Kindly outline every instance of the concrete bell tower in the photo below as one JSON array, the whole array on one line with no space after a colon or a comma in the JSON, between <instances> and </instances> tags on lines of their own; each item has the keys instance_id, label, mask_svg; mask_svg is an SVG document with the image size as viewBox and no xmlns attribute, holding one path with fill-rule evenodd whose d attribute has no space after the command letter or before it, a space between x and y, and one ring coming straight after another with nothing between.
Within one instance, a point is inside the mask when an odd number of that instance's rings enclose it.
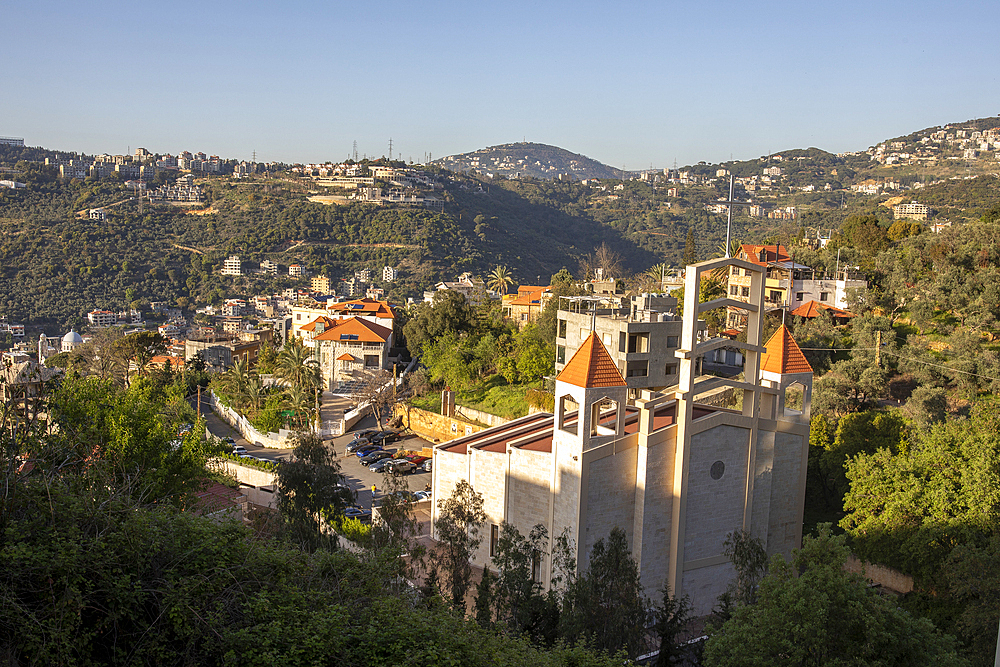
<instances>
[{"instance_id":1,"label":"concrete bell tower","mask_svg":"<svg viewBox=\"0 0 1000 667\"><path fill-rule=\"evenodd\" d=\"M628 387L614 361L595 332L588 337L556 378L553 434L551 526L551 541L566 527L570 527L570 537L579 547L581 518L585 512L586 494L584 470L584 452L624 435L624 418L628 392ZM578 567L581 554L577 553Z\"/></svg>"}]
</instances>

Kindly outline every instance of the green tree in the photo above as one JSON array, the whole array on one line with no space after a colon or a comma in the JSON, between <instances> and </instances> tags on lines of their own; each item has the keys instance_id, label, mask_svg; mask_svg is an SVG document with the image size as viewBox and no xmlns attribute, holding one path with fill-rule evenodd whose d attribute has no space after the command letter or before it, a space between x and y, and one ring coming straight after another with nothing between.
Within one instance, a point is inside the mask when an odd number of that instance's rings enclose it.
<instances>
[{"instance_id":1,"label":"green tree","mask_svg":"<svg viewBox=\"0 0 1000 667\"><path fill-rule=\"evenodd\" d=\"M684 248L683 261L684 266L688 266L697 263L697 248L695 242L694 231L694 227L689 227L688 230Z\"/></svg>"},{"instance_id":2,"label":"green tree","mask_svg":"<svg viewBox=\"0 0 1000 667\"><path fill-rule=\"evenodd\" d=\"M611 530L606 542L603 537L596 542L590 554L589 565L585 572L572 580L563 597L563 605L559 622L561 635L571 642L586 638L598 650L612 655L622 650L632 659L640 654L647 624L646 603L639 577L638 568L630 553L625 532L616 527Z\"/></svg>"},{"instance_id":3,"label":"green tree","mask_svg":"<svg viewBox=\"0 0 1000 667\"><path fill-rule=\"evenodd\" d=\"M653 609L654 623L652 627L659 641L659 650L655 660L652 664L656 667L670 667L674 665L683 664L685 653L679 642L679 636L690 620L691 605L687 595L678 598L670 593L669 586L665 584L662 590L662 601Z\"/></svg>"},{"instance_id":4,"label":"green tree","mask_svg":"<svg viewBox=\"0 0 1000 667\"><path fill-rule=\"evenodd\" d=\"M705 643L704 662L711 667L758 665L762 666L803 665L929 665L964 665L968 663L956 653L954 638L939 633L930 621L910 615L869 588L862 576L843 570L849 551L845 544L846 536L831 536L829 525L823 525L817 537L806 536L790 564L777 555L771 562L769 574L761 581L758 604L736 607L733 616Z\"/></svg>"},{"instance_id":5,"label":"green tree","mask_svg":"<svg viewBox=\"0 0 1000 667\"><path fill-rule=\"evenodd\" d=\"M875 216L867 215L848 217L841 227L840 233L845 243L857 249L860 253L861 268L870 271L874 269L874 261L877 256L890 245L888 233Z\"/></svg>"},{"instance_id":6,"label":"green tree","mask_svg":"<svg viewBox=\"0 0 1000 667\"><path fill-rule=\"evenodd\" d=\"M766 551L760 539L752 535L749 531L738 530L728 535L724 543L724 554L733 565L737 577L732 581L727 590L728 600L737 605L751 605L756 603L758 586L767 569L768 561Z\"/></svg>"},{"instance_id":7,"label":"green tree","mask_svg":"<svg viewBox=\"0 0 1000 667\"><path fill-rule=\"evenodd\" d=\"M277 359L278 353L270 342L265 342L260 348L257 360L257 369L259 373L266 375L273 372L277 364Z\"/></svg>"},{"instance_id":8,"label":"green tree","mask_svg":"<svg viewBox=\"0 0 1000 667\"><path fill-rule=\"evenodd\" d=\"M448 498L438 500L438 518L434 525L438 542L430 554L432 570L448 591L451 605L455 608L464 611L466 595L470 587L472 572L470 561L473 553L481 542L480 529L486 520L482 496L465 480L461 480Z\"/></svg>"},{"instance_id":9,"label":"green tree","mask_svg":"<svg viewBox=\"0 0 1000 667\"><path fill-rule=\"evenodd\" d=\"M475 327L476 317L462 294L452 290L441 290L434 293L433 304L421 303L417 305L414 315L406 324L403 329L408 349L415 355L421 354L425 343L435 341L448 333L471 332Z\"/></svg>"},{"instance_id":10,"label":"green tree","mask_svg":"<svg viewBox=\"0 0 1000 667\"><path fill-rule=\"evenodd\" d=\"M163 336L155 332L146 331L133 333L116 340L110 345L110 353L120 364L124 382L127 386L131 381L131 369L135 369L137 375L141 377L145 375L149 363L154 356L165 354L167 341Z\"/></svg>"},{"instance_id":11,"label":"green tree","mask_svg":"<svg viewBox=\"0 0 1000 667\"><path fill-rule=\"evenodd\" d=\"M318 549L332 549L336 547L336 539L332 526L336 519L342 516L347 504L353 500L353 494L344 483L344 478L332 449L314 434L301 433L296 436L291 460L283 462L279 467L277 479L278 507L288 539L302 548L311 551Z\"/></svg>"},{"instance_id":12,"label":"green tree","mask_svg":"<svg viewBox=\"0 0 1000 667\"><path fill-rule=\"evenodd\" d=\"M508 632L517 636L527 636L537 643L544 645L551 644L556 638L558 619L558 608L554 598L543 595L539 574L548 534L544 526L540 524L534 526L526 538L513 526L505 522L500 527L496 548L492 561L498 571L492 593L493 618Z\"/></svg>"},{"instance_id":13,"label":"green tree","mask_svg":"<svg viewBox=\"0 0 1000 667\"><path fill-rule=\"evenodd\" d=\"M942 563L955 545L973 543L994 532L1000 523L1000 448L996 443L1000 428L1000 399L990 397L976 400L967 419L946 421L914 435L914 441L904 448L881 447L875 451L860 453L847 461L846 476L850 483L844 506L847 513L841 524L850 534L860 557L901 569L928 583L935 582Z\"/></svg>"},{"instance_id":14,"label":"green tree","mask_svg":"<svg viewBox=\"0 0 1000 667\"><path fill-rule=\"evenodd\" d=\"M997 609L996 602L1000 597L1000 533L995 532L988 540L957 545L944 564L943 573L952 597L960 608L955 625L957 632L966 645L966 654L974 664L984 667L994 664L991 659L996 653L995 631L997 626Z\"/></svg>"}]
</instances>

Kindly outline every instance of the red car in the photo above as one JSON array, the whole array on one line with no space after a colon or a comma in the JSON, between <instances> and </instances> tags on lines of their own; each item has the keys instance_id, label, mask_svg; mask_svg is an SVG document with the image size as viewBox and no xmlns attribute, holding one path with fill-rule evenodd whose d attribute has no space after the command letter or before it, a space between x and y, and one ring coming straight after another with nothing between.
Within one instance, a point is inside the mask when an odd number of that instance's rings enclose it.
<instances>
[{"instance_id":1,"label":"red car","mask_svg":"<svg viewBox=\"0 0 1000 667\"><path fill-rule=\"evenodd\" d=\"M422 466L425 461L428 460L428 457L417 455L410 455L403 458L412 463L417 467Z\"/></svg>"}]
</instances>

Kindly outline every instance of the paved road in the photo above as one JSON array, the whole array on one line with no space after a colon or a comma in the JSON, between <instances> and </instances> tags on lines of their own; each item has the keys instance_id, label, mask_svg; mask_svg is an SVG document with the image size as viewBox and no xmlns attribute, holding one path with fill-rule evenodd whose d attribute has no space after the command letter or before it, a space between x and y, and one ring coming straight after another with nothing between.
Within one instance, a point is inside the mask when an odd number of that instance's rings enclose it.
<instances>
[{"instance_id":1,"label":"paved road","mask_svg":"<svg viewBox=\"0 0 1000 667\"><path fill-rule=\"evenodd\" d=\"M372 472L366 467L361 465L357 456L346 452L346 446L353 438L353 432L329 440L337 455L337 459L348 483L357 493L357 500L360 505L370 509L372 497L371 488L374 483L379 490L386 488L382 474ZM232 437L238 445L242 445L251 455L278 462L289 459L291 455L291 450L261 447L245 440L240 433L231 427L213 412L203 402L202 414L212 435L221 438ZM431 473L421 470L404 476L410 491L424 490L431 482L432 478ZM391 445L388 449L395 450L401 448L418 451L425 447L431 447L430 443L416 436L411 435ZM375 428L375 420L371 415L362 419L352 431Z\"/></svg>"}]
</instances>

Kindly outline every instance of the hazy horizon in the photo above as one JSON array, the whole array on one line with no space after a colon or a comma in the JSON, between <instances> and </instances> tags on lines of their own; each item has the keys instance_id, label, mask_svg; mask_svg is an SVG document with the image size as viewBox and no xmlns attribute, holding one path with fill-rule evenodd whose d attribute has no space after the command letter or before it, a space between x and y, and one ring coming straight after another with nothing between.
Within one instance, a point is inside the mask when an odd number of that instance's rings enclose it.
<instances>
[{"instance_id":1,"label":"hazy horizon","mask_svg":"<svg viewBox=\"0 0 1000 667\"><path fill-rule=\"evenodd\" d=\"M832 152L863 150L884 139L927 127L993 115L1000 110L995 64L1000 53L991 29L1000 19L1000 5L981 2L952 3L946 11L931 3L839 3L835 8L791 3L689 5L514 2L497 8L453 2L421 4L389 2L377 6L303 1L282 5L251 3L232 8L183 0L165 7L106 2L93 6L61 0L44 1L4 8L9 27L4 93L0 101L0 136L23 137L27 144L68 151L121 153L141 146L155 152L201 151L231 158L293 163L345 159L357 141L359 155L388 156L391 137L394 157L417 162L523 140L557 146L618 168L631 170L759 157L776 151L813 147Z\"/></svg>"}]
</instances>

